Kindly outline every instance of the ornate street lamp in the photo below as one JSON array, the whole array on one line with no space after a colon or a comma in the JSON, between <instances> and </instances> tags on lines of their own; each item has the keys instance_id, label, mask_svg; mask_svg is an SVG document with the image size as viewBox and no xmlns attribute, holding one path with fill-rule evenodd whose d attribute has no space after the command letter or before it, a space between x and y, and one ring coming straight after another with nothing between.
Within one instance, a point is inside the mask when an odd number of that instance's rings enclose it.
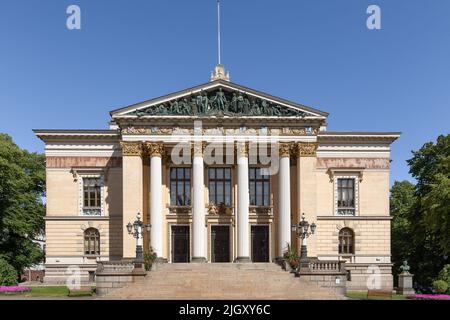
<instances>
[{"instance_id":1,"label":"ornate street lamp","mask_svg":"<svg viewBox=\"0 0 450 320\"><path fill-rule=\"evenodd\" d=\"M301 220L298 225L293 225L292 227L292 231L296 232L297 234L301 239L300 262L300 266L303 267L307 267L309 263L309 259L307 255L307 238L311 235L315 233L316 228L316 224L314 222L310 225L308 221L306 221L305 216L303 212Z\"/></svg>"},{"instance_id":2,"label":"ornate street lamp","mask_svg":"<svg viewBox=\"0 0 450 320\"><path fill-rule=\"evenodd\" d=\"M137 213L136 219L132 225L130 221L126 226L127 228L128 234L132 235L136 240L136 251L135 268L142 268L143 266L144 261L143 256L143 228L146 228L149 233L151 226L149 223L148 225L144 224L142 220L141 219L141 213Z\"/></svg>"}]
</instances>

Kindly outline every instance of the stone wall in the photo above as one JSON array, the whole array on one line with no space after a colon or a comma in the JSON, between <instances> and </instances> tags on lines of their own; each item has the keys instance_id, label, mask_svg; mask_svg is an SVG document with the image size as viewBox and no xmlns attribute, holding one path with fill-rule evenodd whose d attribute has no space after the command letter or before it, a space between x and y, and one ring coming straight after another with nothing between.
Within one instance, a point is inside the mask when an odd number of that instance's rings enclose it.
<instances>
[{"instance_id":1,"label":"stone wall","mask_svg":"<svg viewBox=\"0 0 450 320\"><path fill-rule=\"evenodd\" d=\"M351 279L347 281L347 289L350 291L367 291L368 289L372 289L393 290L392 264L359 264L345 263L346 270L350 272L349 279Z\"/></svg>"},{"instance_id":2,"label":"stone wall","mask_svg":"<svg viewBox=\"0 0 450 320\"><path fill-rule=\"evenodd\" d=\"M119 288L121 288L131 283L143 280L146 274L144 271L134 270L134 265L130 262L102 262L98 264L96 276L96 291L97 295L102 296L107 294Z\"/></svg>"}]
</instances>

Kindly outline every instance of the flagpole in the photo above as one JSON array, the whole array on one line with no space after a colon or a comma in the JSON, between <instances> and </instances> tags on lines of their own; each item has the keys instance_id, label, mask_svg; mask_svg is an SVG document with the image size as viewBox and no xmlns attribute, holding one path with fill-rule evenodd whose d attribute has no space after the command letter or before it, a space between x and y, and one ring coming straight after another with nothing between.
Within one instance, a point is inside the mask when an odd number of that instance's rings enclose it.
<instances>
[{"instance_id":1,"label":"flagpole","mask_svg":"<svg viewBox=\"0 0 450 320\"><path fill-rule=\"evenodd\" d=\"M220 12L220 0L217 0L217 5L218 23L218 63L221 64L221 29Z\"/></svg>"}]
</instances>

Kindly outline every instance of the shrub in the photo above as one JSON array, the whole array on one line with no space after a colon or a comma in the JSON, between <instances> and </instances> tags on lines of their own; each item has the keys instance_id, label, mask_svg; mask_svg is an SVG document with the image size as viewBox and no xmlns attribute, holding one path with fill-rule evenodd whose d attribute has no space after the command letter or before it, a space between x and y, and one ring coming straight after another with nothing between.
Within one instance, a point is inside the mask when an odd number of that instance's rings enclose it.
<instances>
[{"instance_id":1,"label":"shrub","mask_svg":"<svg viewBox=\"0 0 450 320\"><path fill-rule=\"evenodd\" d=\"M442 280L446 282L450 289L450 264L448 264L443 267L443 268L439 273L437 279L438 280Z\"/></svg>"},{"instance_id":2,"label":"shrub","mask_svg":"<svg viewBox=\"0 0 450 320\"><path fill-rule=\"evenodd\" d=\"M157 255L153 250L153 248L151 248L150 251L145 251L144 254L144 264L146 272L151 270L152 263L153 264L157 257Z\"/></svg>"},{"instance_id":3,"label":"shrub","mask_svg":"<svg viewBox=\"0 0 450 320\"><path fill-rule=\"evenodd\" d=\"M433 286L438 294L442 294L446 292L448 289L448 283L443 280L437 280L433 282Z\"/></svg>"},{"instance_id":4,"label":"shrub","mask_svg":"<svg viewBox=\"0 0 450 320\"><path fill-rule=\"evenodd\" d=\"M18 276L17 272L6 260L2 259L0 259L0 286L12 286L17 285L18 281Z\"/></svg>"},{"instance_id":5,"label":"shrub","mask_svg":"<svg viewBox=\"0 0 450 320\"><path fill-rule=\"evenodd\" d=\"M289 262L293 261L294 260L298 260L298 255L294 249L288 244L287 249L284 253L283 256L283 258Z\"/></svg>"}]
</instances>

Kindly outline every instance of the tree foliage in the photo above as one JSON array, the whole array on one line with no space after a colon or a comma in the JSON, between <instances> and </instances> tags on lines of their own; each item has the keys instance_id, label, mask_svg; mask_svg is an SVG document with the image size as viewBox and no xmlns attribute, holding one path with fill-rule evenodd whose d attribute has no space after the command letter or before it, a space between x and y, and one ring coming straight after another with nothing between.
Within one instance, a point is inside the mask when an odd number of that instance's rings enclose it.
<instances>
[{"instance_id":1,"label":"tree foliage","mask_svg":"<svg viewBox=\"0 0 450 320\"><path fill-rule=\"evenodd\" d=\"M5 260L0 258L0 286L12 286L17 284L18 275L16 270Z\"/></svg>"},{"instance_id":2,"label":"tree foliage","mask_svg":"<svg viewBox=\"0 0 450 320\"><path fill-rule=\"evenodd\" d=\"M410 167L410 172L417 182L415 186L407 182L396 182L391 191L391 213L393 217L392 232L392 246L394 265L398 266L404 258L410 262L412 271L415 275L415 279L424 284L431 284L445 264L448 263L450 252L450 135L445 136L439 136L435 143L429 142L425 144L417 151L413 152L412 158L407 161Z\"/></svg>"},{"instance_id":3,"label":"tree foliage","mask_svg":"<svg viewBox=\"0 0 450 320\"><path fill-rule=\"evenodd\" d=\"M45 159L43 155L22 150L12 141L11 137L5 134L0 134L0 257L8 262L20 274L23 269L41 261L43 257L43 253L39 246L33 240L43 234L45 209L42 199L45 195Z\"/></svg>"}]
</instances>

